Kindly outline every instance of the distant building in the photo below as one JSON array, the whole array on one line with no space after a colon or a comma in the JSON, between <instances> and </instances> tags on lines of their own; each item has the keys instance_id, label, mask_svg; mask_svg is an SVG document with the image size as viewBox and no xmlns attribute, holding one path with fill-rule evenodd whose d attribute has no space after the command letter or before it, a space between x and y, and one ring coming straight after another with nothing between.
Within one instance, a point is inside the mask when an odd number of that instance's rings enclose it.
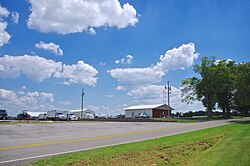
<instances>
[{"instance_id":1,"label":"distant building","mask_svg":"<svg viewBox=\"0 0 250 166\"><path fill-rule=\"evenodd\" d=\"M132 106L125 108L125 117L128 118L134 118L138 116L138 115L142 113L142 114L146 114L151 118L158 118L167 117L169 116L168 113L169 112L171 116L171 111L174 110L174 109L166 104L156 104L154 105L140 105Z\"/></svg>"},{"instance_id":2,"label":"distant building","mask_svg":"<svg viewBox=\"0 0 250 166\"><path fill-rule=\"evenodd\" d=\"M87 108L86 108L84 109L83 110L83 111L79 109L74 110L70 110L69 112L74 113L77 118L77 119L81 119L81 115L82 113L82 118L87 118L91 117L92 119L92 115L95 116L95 112Z\"/></svg>"}]
</instances>

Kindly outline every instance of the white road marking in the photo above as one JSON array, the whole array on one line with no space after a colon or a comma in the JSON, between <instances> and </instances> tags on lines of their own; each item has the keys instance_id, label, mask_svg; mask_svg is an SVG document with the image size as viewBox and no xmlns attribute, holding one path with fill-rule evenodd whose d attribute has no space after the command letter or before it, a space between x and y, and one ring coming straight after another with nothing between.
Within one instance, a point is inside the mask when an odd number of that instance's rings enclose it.
<instances>
[{"instance_id":1,"label":"white road marking","mask_svg":"<svg viewBox=\"0 0 250 166\"><path fill-rule=\"evenodd\" d=\"M42 155L28 157L24 158L9 160L4 161L0 161L0 164L4 164L14 162L28 160L39 158L47 157L56 155L60 155L64 154L77 152L100 148L113 146L118 145L132 143L136 142L145 141L147 140L159 138L169 136L185 133L189 132L196 131L209 128L225 125L228 123L224 123L226 124L216 124L212 126L204 127L197 129L190 130L186 131L182 131L177 133L170 134L163 136L150 137L150 138L141 139L125 142L113 144L99 146L88 148L79 149L75 150L62 152L46 154Z\"/></svg>"}]
</instances>

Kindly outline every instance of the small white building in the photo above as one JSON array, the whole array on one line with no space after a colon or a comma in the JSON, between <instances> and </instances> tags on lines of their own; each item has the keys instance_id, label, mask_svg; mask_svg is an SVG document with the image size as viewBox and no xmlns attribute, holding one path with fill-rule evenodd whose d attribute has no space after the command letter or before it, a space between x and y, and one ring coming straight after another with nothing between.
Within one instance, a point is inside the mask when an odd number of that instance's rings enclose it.
<instances>
[{"instance_id":1,"label":"small white building","mask_svg":"<svg viewBox=\"0 0 250 166\"><path fill-rule=\"evenodd\" d=\"M94 117L95 113L95 112L87 108L85 108L84 110L83 108L83 112L81 109L71 110L68 112L74 113L77 118L77 119L81 119L81 114L82 116L82 118L87 118Z\"/></svg>"},{"instance_id":2,"label":"small white building","mask_svg":"<svg viewBox=\"0 0 250 166\"><path fill-rule=\"evenodd\" d=\"M169 117L167 116L171 115L171 110L175 110L174 109L166 104L156 104L152 105L140 105L132 106L125 108L125 117L128 118L134 118L140 114L140 113L145 114L146 114L151 118L156 118Z\"/></svg>"}]
</instances>

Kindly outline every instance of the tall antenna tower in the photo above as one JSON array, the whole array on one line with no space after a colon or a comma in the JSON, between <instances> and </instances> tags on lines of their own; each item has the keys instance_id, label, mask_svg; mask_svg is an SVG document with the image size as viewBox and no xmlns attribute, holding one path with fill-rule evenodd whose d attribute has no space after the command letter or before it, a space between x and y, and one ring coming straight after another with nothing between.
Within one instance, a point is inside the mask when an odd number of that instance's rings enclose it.
<instances>
[{"instance_id":1,"label":"tall antenna tower","mask_svg":"<svg viewBox=\"0 0 250 166\"><path fill-rule=\"evenodd\" d=\"M83 114L84 102L84 97L85 93L84 92L84 88L82 88L81 97L81 120L83 118Z\"/></svg>"}]
</instances>

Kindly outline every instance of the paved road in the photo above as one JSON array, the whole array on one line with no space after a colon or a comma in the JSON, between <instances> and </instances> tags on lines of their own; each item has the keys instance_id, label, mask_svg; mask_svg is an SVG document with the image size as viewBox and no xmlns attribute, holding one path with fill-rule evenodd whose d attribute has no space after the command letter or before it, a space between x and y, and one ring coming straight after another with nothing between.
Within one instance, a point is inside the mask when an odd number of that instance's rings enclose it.
<instances>
[{"instance_id":1,"label":"paved road","mask_svg":"<svg viewBox=\"0 0 250 166\"><path fill-rule=\"evenodd\" d=\"M137 141L172 135L217 126L223 125L232 122L232 120L221 120L219 121L214 121L195 123L175 123L153 122L68 122L62 123L40 124L16 124L0 125L0 165L17 165L24 164L46 157L54 155L91 149L101 147ZM250 119L242 119L245 120L250 120Z\"/></svg>"}]
</instances>

